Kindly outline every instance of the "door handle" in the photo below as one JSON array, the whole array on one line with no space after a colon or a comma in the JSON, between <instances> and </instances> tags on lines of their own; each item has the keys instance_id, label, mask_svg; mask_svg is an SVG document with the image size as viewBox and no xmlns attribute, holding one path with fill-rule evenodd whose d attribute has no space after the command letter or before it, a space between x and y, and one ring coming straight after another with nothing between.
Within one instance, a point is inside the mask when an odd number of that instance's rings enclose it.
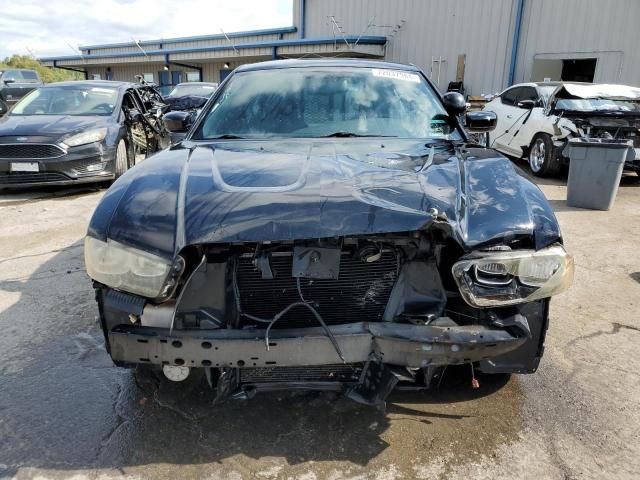
<instances>
[{"instance_id":1,"label":"door handle","mask_svg":"<svg viewBox=\"0 0 640 480\"><path fill-rule=\"evenodd\" d=\"M507 114L506 117L510 119L513 117L511 114Z\"/></svg>"}]
</instances>

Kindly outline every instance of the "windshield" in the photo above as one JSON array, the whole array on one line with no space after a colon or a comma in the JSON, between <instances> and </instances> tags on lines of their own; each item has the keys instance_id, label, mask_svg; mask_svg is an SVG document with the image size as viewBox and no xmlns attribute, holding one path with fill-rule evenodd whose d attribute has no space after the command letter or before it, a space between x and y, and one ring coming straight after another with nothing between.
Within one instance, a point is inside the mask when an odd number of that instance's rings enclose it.
<instances>
[{"instance_id":1,"label":"windshield","mask_svg":"<svg viewBox=\"0 0 640 480\"><path fill-rule=\"evenodd\" d=\"M555 110L563 110L583 112L617 112L640 113L640 101L632 100L595 99L557 99Z\"/></svg>"},{"instance_id":2,"label":"windshield","mask_svg":"<svg viewBox=\"0 0 640 480\"><path fill-rule=\"evenodd\" d=\"M356 67L316 67L264 70L236 73L230 80L209 110L199 127L194 133L192 139L237 138L301 137L355 136L458 139L460 135L449 126L446 113L439 99L418 73L398 70L386 70Z\"/></svg>"},{"instance_id":3,"label":"windshield","mask_svg":"<svg viewBox=\"0 0 640 480\"><path fill-rule=\"evenodd\" d=\"M178 85L167 95L171 97L184 96L195 96L210 97L216 89L216 86L210 85Z\"/></svg>"},{"instance_id":4,"label":"windshield","mask_svg":"<svg viewBox=\"0 0 640 480\"><path fill-rule=\"evenodd\" d=\"M104 116L112 114L118 99L118 91L114 88L80 87L48 87L35 90L26 95L14 108L10 115L77 115Z\"/></svg>"}]
</instances>

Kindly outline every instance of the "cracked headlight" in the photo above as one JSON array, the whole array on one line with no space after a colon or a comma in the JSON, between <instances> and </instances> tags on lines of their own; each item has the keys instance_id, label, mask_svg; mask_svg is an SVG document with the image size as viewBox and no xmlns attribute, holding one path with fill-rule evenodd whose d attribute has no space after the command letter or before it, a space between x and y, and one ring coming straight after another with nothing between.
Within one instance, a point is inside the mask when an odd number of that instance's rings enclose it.
<instances>
[{"instance_id":1,"label":"cracked headlight","mask_svg":"<svg viewBox=\"0 0 640 480\"><path fill-rule=\"evenodd\" d=\"M552 296L567 290L573 282L574 260L559 244L539 251L528 250L510 251L492 251L475 253L455 263L452 268L454 278L465 301L471 306L480 307L502 306L528 302Z\"/></svg>"},{"instance_id":2,"label":"cracked headlight","mask_svg":"<svg viewBox=\"0 0 640 480\"><path fill-rule=\"evenodd\" d=\"M67 138L63 140L64 144L70 147L73 147L87 144L102 141L105 137L107 133L107 128L99 128L77 134Z\"/></svg>"},{"instance_id":3,"label":"cracked headlight","mask_svg":"<svg viewBox=\"0 0 640 480\"><path fill-rule=\"evenodd\" d=\"M88 275L94 280L116 289L150 298L159 299L164 298L172 292L184 267L184 260L179 255L173 263L150 253L126 246L111 240L104 242L88 235L85 239L85 262Z\"/></svg>"}]
</instances>

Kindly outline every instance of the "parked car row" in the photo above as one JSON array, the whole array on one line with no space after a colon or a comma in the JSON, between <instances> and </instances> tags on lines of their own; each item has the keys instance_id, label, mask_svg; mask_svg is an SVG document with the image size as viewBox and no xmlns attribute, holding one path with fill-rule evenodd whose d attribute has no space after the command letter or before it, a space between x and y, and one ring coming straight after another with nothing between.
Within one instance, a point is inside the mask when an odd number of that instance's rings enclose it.
<instances>
[{"instance_id":1,"label":"parked car row","mask_svg":"<svg viewBox=\"0 0 640 480\"><path fill-rule=\"evenodd\" d=\"M180 140L184 134L176 133L171 136L165 126L164 115L169 111L180 112L193 120L217 87L216 83L192 82L177 85L168 96L162 97L154 84L107 81L76 81L42 85L35 71L20 69L0 71L0 115L6 114L0 119L0 188L25 187L44 185L71 185L115 180L139 160Z\"/></svg>"},{"instance_id":2,"label":"parked car row","mask_svg":"<svg viewBox=\"0 0 640 480\"><path fill-rule=\"evenodd\" d=\"M46 185L73 185L82 183L114 180L135 164L137 160L169 146L169 135L162 118L169 108L153 85L108 81L73 81L45 85L28 92L0 121L0 188Z\"/></svg>"}]
</instances>

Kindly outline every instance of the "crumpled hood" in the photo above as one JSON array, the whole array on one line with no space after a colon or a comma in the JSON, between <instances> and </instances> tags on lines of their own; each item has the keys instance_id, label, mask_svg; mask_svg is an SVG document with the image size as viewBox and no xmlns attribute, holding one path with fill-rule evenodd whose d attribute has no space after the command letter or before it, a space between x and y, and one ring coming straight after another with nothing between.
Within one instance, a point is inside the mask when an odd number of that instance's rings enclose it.
<instances>
[{"instance_id":1,"label":"crumpled hood","mask_svg":"<svg viewBox=\"0 0 640 480\"><path fill-rule=\"evenodd\" d=\"M592 99L605 98L627 100L640 100L640 88L625 85L613 84L587 84L565 83L554 92L554 96L562 98L565 90L570 96L586 99Z\"/></svg>"},{"instance_id":2,"label":"crumpled hood","mask_svg":"<svg viewBox=\"0 0 640 480\"><path fill-rule=\"evenodd\" d=\"M493 151L477 148L454 148L448 144L429 145L408 140L351 139L336 141L228 141L183 148L179 146L156 156L129 171L112 186L96 210L89 229L90 235L106 238L169 257L188 244L270 241L412 231L426 228L433 222L447 222L452 234L464 249L530 235L539 248L558 240L560 235L556 220L546 200L537 187L520 175L511 162Z\"/></svg>"},{"instance_id":3,"label":"crumpled hood","mask_svg":"<svg viewBox=\"0 0 640 480\"><path fill-rule=\"evenodd\" d=\"M29 136L40 136L54 138L58 138L82 131L108 125L110 116L78 116L56 115L10 115L0 118L0 140L2 137Z\"/></svg>"}]
</instances>

